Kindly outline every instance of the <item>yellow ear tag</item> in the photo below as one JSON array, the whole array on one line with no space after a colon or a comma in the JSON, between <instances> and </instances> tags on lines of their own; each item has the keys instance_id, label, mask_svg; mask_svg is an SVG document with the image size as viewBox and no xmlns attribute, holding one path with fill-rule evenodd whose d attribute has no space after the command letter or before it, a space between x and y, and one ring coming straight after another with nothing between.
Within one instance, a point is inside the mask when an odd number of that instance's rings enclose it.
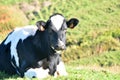
<instances>
[{"instance_id":1,"label":"yellow ear tag","mask_svg":"<svg viewBox=\"0 0 120 80\"><path fill-rule=\"evenodd\" d=\"M44 31L46 29L42 26L40 26L40 31Z\"/></svg>"},{"instance_id":2,"label":"yellow ear tag","mask_svg":"<svg viewBox=\"0 0 120 80\"><path fill-rule=\"evenodd\" d=\"M71 23L70 28L73 29L74 27L73 23L72 25Z\"/></svg>"}]
</instances>

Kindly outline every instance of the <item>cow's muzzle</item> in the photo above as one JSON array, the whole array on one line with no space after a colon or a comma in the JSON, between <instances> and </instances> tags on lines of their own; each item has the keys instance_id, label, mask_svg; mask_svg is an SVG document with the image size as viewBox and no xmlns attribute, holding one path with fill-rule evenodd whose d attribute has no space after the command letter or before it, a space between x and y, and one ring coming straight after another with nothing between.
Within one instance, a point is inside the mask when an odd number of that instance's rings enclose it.
<instances>
[{"instance_id":1,"label":"cow's muzzle","mask_svg":"<svg viewBox=\"0 0 120 80\"><path fill-rule=\"evenodd\" d=\"M65 42L64 44L61 40L58 40L58 44L55 45L55 49L58 50L65 50L66 48Z\"/></svg>"}]
</instances>

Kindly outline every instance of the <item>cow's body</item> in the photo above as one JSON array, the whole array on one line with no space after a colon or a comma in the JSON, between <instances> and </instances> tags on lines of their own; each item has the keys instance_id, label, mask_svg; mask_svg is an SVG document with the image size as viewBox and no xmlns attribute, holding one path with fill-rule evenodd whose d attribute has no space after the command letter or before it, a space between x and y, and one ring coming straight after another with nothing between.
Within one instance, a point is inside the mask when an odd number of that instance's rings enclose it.
<instances>
[{"instance_id":1,"label":"cow's body","mask_svg":"<svg viewBox=\"0 0 120 80\"><path fill-rule=\"evenodd\" d=\"M49 20L46 22L40 21L36 23L37 27L35 26L27 26L19 28L17 28L10 33L7 37L0 45L0 71L4 71L7 73L12 74L16 74L16 73L23 77L25 72L29 71L30 68L34 68L33 69L37 68L41 68L42 65L38 63L42 60L56 53L56 50L61 50L66 48L65 44L66 40L65 33L67 26L71 27L72 28L77 25L78 21L77 19L72 19L69 21L67 23L63 16L59 14L54 14L56 15L51 16ZM57 28L57 23L59 24ZM57 65L59 65L58 63ZM59 21L56 21L57 20Z\"/></svg>"},{"instance_id":2,"label":"cow's body","mask_svg":"<svg viewBox=\"0 0 120 80\"><path fill-rule=\"evenodd\" d=\"M6 70L4 68L6 68L5 66L8 66L8 64L5 63L9 63L12 68L16 68L18 73L22 76L23 76L24 71L25 73L26 68L31 67L36 67L37 69L37 65L39 68L39 64L36 62L38 62L43 59L49 56L49 55L54 53L50 47L49 48L49 43L47 43L48 41L47 42L48 38L48 34L47 36L48 33L44 31L44 32L37 31L36 27L34 26L27 26L23 28L18 28L13 31L6 39L1 45L1 47L7 47L5 48L7 49L3 48L5 50L1 50L2 52L0 54L1 56L0 60L1 58L0 62L1 60L0 66L3 64L6 64L6 65L2 67L0 67L1 71L2 70ZM11 69L9 69L5 71L9 73L13 72L13 70L9 67ZM7 61L5 62L7 56L9 56ZM31 28L30 29L30 30L27 29ZM18 38L13 38L16 37ZM40 53L42 54L37 54ZM5 56L4 58L2 57ZM34 31L31 31L32 30ZM20 37L17 37L18 36ZM1 61L2 60L4 61ZM21 64L23 65L20 65Z\"/></svg>"}]
</instances>

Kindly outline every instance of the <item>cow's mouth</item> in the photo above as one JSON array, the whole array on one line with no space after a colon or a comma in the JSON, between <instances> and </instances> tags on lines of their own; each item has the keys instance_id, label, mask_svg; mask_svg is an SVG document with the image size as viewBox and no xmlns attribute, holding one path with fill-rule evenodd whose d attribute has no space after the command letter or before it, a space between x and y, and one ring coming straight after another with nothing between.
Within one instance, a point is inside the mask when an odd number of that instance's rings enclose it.
<instances>
[{"instance_id":1,"label":"cow's mouth","mask_svg":"<svg viewBox=\"0 0 120 80\"><path fill-rule=\"evenodd\" d=\"M63 50L58 50L53 47L51 47L56 53L61 54L61 51Z\"/></svg>"},{"instance_id":2,"label":"cow's mouth","mask_svg":"<svg viewBox=\"0 0 120 80\"><path fill-rule=\"evenodd\" d=\"M64 47L54 47L52 46L51 48L56 51L61 51L67 49Z\"/></svg>"}]
</instances>

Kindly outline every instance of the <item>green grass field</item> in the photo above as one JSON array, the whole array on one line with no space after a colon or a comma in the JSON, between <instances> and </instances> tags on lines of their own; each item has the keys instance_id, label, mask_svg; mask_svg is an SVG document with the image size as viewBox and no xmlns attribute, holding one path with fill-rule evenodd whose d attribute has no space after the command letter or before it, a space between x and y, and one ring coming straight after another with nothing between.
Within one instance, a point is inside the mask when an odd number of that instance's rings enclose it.
<instances>
[{"instance_id":1,"label":"green grass field","mask_svg":"<svg viewBox=\"0 0 120 80\"><path fill-rule=\"evenodd\" d=\"M68 19L75 17L79 19L80 23L74 30L68 29L67 34L67 47L66 51L63 51L62 54L63 59L65 62L66 68L69 75L65 77L59 77L57 78L49 77L44 80L120 80L120 2L119 0L38 0L40 4L41 10L39 11L37 16L31 13L33 12L29 11L25 14L32 14L33 16L33 19L27 19L26 15L19 9L19 3L23 2L24 3L32 4L34 0L0 0L0 43L7 35L7 34L17 26L21 26L29 24L35 24L36 21L41 20L47 20L51 14L56 13L61 13ZM2 72L0 74L0 80L30 80L26 78L20 78L18 75L10 76ZM48 2L52 5L46 6L42 4L46 1L50 1ZM31 79L34 80L38 80L36 79Z\"/></svg>"},{"instance_id":2,"label":"green grass field","mask_svg":"<svg viewBox=\"0 0 120 80\"><path fill-rule=\"evenodd\" d=\"M109 63L109 59L107 59L106 60L106 61L101 60L103 59L107 56L109 58L112 56L114 56L115 58L112 60L110 60L111 62L115 60L118 61L120 61L120 56L119 58L116 57L115 56L118 54L118 56L120 55L120 51L116 51L118 52L113 52L115 53L114 55L112 51L111 53L110 51L110 55L106 55L108 54L107 52L100 56L95 57L97 56L96 55L91 57L78 60L75 60L65 64L66 66L67 71L69 75L64 77L62 77L64 76L55 78L53 77L49 77L41 80L119 80L120 78L120 66L119 68L120 63L119 62L117 63L116 61L117 64L113 66L114 65L107 65L103 66L99 65L102 64L99 62L104 62ZM21 78L18 76L17 75L13 76L12 77L7 75L8 74L0 73L0 76L1 80L30 80L27 78ZM31 79L34 80L40 80L38 79L34 78L36 79Z\"/></svg>"}]
</instances>

